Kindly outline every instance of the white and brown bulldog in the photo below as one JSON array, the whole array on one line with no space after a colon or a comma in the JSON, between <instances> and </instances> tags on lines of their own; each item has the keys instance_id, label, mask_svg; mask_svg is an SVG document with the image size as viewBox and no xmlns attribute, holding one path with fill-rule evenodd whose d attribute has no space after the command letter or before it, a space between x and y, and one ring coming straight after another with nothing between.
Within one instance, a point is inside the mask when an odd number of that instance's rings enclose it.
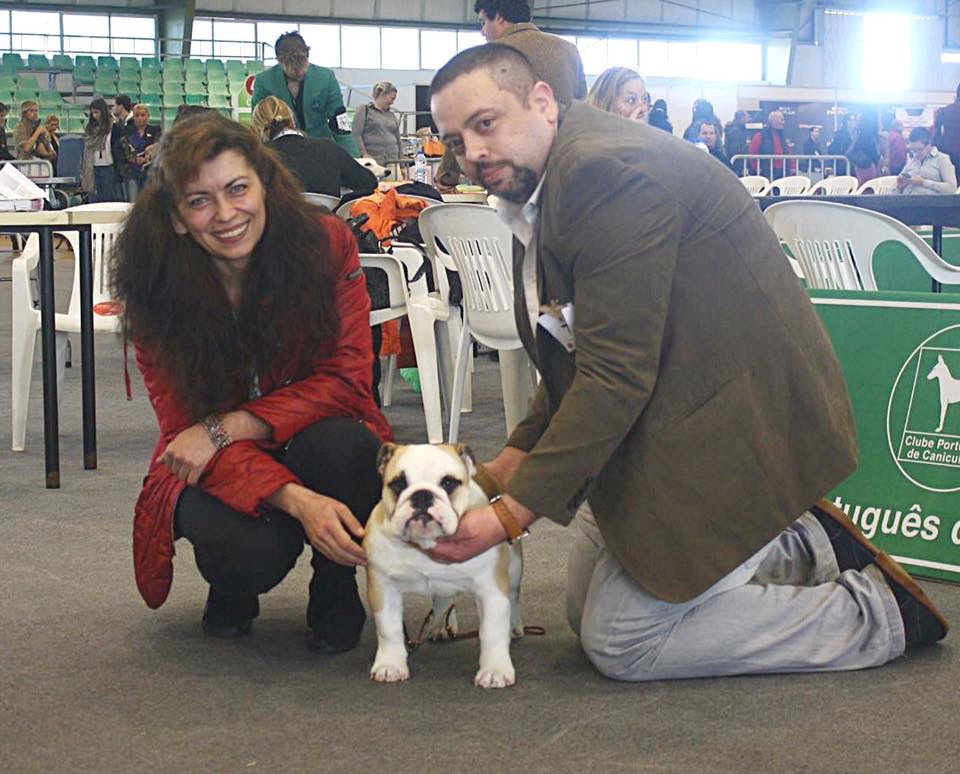
<instances>
[{"instance_id":1,"label":"white and brown bulldog","mask_svg":"<svg viewBox=\"0 0 960 774\"><path fill-rule=\"evenodd\" d=\"M510 639L524 634L519 607L519 588L522 571L521 546L502 543L463 563L445 564L434 561L422 549L430 549L439 537L455 533L463 512L487 504L487 498L473 477L477 469L471 452L464 445L398 445L387 442L378 455L378 468L383 478L382 498L367 521L364 545L367 555L368 604L377 626L378 650L370 673L373 680L384 682L407 681L409 672L403 626L403 592L415 592L433 597L432 637L443 638L444 616L458 592L466 591L475 594L479 615L480 660L474 683L483 688L507 687L515 683L515 672L509 653ZM450 616L448 624L456 632L456 614Z\"/></svg>"}]
</instances>

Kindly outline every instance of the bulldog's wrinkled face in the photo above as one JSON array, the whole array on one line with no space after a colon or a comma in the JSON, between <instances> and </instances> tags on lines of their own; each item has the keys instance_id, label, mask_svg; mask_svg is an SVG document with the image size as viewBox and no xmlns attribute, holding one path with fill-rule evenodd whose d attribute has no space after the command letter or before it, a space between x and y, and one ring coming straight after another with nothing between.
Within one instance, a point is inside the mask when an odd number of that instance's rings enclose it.
<instances>
[{"instance_id":1,"label":"bulldog's wrinkled face","mask_svg":"<svg viewBox=\"0 0 960 774\"><path fill-rule=\"evenodd\" d=\"M404 446L388 443L381 448L378 458L378 468L383 478L382 505L384 509L386 529L405 541L430 549L439 537L456 532L460 517L468 506L470 480L476 470L472 452L464 445L410 445Z\"/></svg>"}]
</instances>

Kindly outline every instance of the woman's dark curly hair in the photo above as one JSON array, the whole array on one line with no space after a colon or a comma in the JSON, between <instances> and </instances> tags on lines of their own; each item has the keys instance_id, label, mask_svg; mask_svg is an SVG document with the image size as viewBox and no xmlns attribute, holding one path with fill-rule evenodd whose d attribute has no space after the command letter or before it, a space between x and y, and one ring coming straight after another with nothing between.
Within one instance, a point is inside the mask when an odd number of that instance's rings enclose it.
<instances>
[{"instance_id":1,"label":"woman's dark curly hair","mask_svg":"<svg viewBox=\"0 0 960 774\"><path fill-rule=\"evenodd\" d=\"M164 136L152 176L129 214L111 259L114 298L123 303L122 321L125 334L147 350L170 379L179 398L188 407L194 419L231 408L247 399L253 374L269 374L277 384L307 376L315 359L329 350L338 335L340 323L334 300L335 278L329 262L329 241L314 208L306 202L296 181L272 150L262 144L249 128L213 112L183 120ZM195 179L202 164L229 150L240 153L257 174L265 192L266 228L249 261L238 308L234 309L208 255L189 234L178 236L172 225L186 184Z\"/></svg>"}]
</instances>

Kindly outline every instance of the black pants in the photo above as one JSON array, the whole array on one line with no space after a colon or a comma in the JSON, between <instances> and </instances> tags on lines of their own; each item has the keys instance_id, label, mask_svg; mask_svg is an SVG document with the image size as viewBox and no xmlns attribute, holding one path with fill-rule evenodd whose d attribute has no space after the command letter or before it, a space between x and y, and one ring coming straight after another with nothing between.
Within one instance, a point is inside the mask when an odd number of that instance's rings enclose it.
<instances>
[{"instance_id":1,"label":"black pants","mask_svg":"<svg viewBox=\"0 0 960 774\"><path fill-rule=\"evenodd\" d=\"M193 544L196 562L202 576L215 590L224 594L262 594L277 585L292 569L303 549L305 536L300 522L279 509L271 509L259 518L253 518L236 511L197 487L186 487L179 499L175 513L175 537L185 537ZM376 468L376 457L381 441L363 424L350 418L332 418L315 423L294 437L278 457L308 488L343 502L361 523L365 523L381 493L381 480ZM308 626L318 622L320 615L317 609L327 587L354 578L355 568L336 564L313 549L314 574L310 584L310 604L307 615Z\"/></svg>"}]
</instances>

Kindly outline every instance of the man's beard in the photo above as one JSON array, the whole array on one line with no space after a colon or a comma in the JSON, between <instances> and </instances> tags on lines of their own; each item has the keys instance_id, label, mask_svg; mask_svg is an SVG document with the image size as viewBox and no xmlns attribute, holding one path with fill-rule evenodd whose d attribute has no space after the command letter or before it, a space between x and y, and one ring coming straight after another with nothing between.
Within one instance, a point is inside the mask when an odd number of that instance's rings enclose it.
<instances>
[{"instance_id":1,"label":"man's beard","mask_svg":"<svg viewBox=\"0 0 960 774\"><path fill-rule=\"evenodd\" d=\"M512 175L509 181L504 181L506 188L494 188L490 189L494 194L507 201L518 204L525 204L535 190L538 183L538 175L534 170L518 166L510 162L495 162L489 163L477 162L477 171L481 183L484 170L490 170L502 167L509 167L512 171Z\"/></svg>"}]
</instances>

